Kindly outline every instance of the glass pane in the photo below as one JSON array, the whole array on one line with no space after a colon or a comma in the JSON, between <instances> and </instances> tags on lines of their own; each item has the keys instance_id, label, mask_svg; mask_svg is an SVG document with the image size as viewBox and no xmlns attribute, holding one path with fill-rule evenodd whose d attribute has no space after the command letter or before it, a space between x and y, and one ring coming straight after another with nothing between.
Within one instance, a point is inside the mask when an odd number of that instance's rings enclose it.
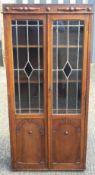
<instances>
[{"instance_id":1,"label":"glass pane","mask_svg":"<svg viewBox=\"0 0 95 175\"><path fill-rule=\"evenodd\" d=\"M21 111L24 111L24 109L27 111L29 107L29 99L28 86L28 80L24 72L25 71L20 71L19 74L20 88L20 99L21 107Z\"/></svg>"},{"instance_id":2,"label":"glass pane","mask_svg":"<svg viewBox=\"0 0 95 175\"><path fill-rule=\"evenodd\" d=\"M26 26L21 26L17 25L17 29L18 39L18 45L26 45L27 43L27 30Z\"/></svg>"},{"instance_id":3,"label":"glass pane","mask_svg":"<svg viewBox=\"0 0 95 175\"><path fill-rule=\"evenodd\" d=\"M43 61L43 21L39 20L16 20L12 21L12 28L13 52L14 72L15 93L15 101L16 113L39 113L39 114L44 112L44 88Z\"/></svg>"},{"instance_id":4,"label":"glass pane","mask_svg":"<svg viewBox=\"0 0 95 175\"><path fill-rule=\"evenodd\" d=\"M32 112L40 112L38 111L43 112L43 106L44 108L43 103L44 99L43 92L43 72L40 72L37 71L33 72L33 74L30 79L31 83L30 89L31 95L31 106ZM40 78L40 83L39 81ZM40 104L40 109L39 107Z\"/></svg>"},{"instance_id":5,"label":"glass pane","mask_svg":"<svg viewBox=\"0 0 95 175\"><path fill-rule=\"evenodd\" d=\"M61 45L66 45L67 43L67 38L66 40L67 36L67 28L66 23L67 22L63 21L58 22L60 21L55 21L55 23L53 23L53 44L56 45L57 45L57 34L58 32L59 41L58 39L58 44Z\"/></svg>"},{"instance_id":6,"label":"glass pane","mask_svg":"<svg viewBox=\"0 0 95 175\"><path fill-rule=\"evenodd\" d=\"M25 48L18 48L18 52L19 64L19 69L23 69L27 61L27 49Z\"/></svg>"},{"instance_id":7,"label":"glass pane","mask_svg":"<svg viewBox=\"0 0 95 175\"><path fill-rule=\"evenodd\" d=\"M70 59L69 60L70 64L74 70L75 69L77 68L77 58L76 60L77 56L77 48L69 48L69 55Z\"/></svg>"},{"instance_id":8,"label":"glass pane","mask_svg":"<svg viewBox=\"0 0 95 175\"><path fill-rule=\"evenodd\" d=\"M72 45L77 45L78 41L78 27L76 27L72 26L74 27L69 27L69 44Z\"/></svg>"},{"instance_id":9,"label":"glass pane","mask_svg":"<svg viewBox=\"0 0 95 175\"><path fill-rule=\"evenodd\" d=\"M36 69L38 69L38 49L36 48L31 48L29 49L30 61L31 63L33 68ZM40 69L43 69L43 48L39 48L40 62ZM33 60L33 58L34 58L34 59Z\"/></svg>"},{"instance_id":10,"label":"glass pane","mask_svg":"<svg viewBox=\"0 0 95 175\"><path fill-rule=\"evenodd\" d=\"M80 26L80 39L79 44L82 45L83 45L84 33L84 26Z\"/></svg>"},{"instance_id":11,"label":"glass pane","mask_svg":"<svg viewBox=\"0 0 95 175\"><path fill-rule=\"evenodd\" d=\"M16 26L12 26L12 42L14 46L16 43Z\"/></svg>"},{"instance_id":12,"label":"glass pane","mask_svg":"<svg viewBox=\"0 0 95 175\"><path fill-rule=\"evenodd\" d=\"M17 62L17 49L15 48L13 48L13 55L14 61L13 59L14 63L14 69L17 69L17 65L18 67Z\"/></svg>"},{"instance_id":13,"label":"glass pane","mask_svg":"<svg viewBox=\"0 0 95 175\"><path fill-rule=\"evenodd\" d=\"M63 20L59 20L57 21L53 21L53 81L53 113L58 114L70 114L68 113L79 114L81 111L81 103L82 85L82 79L83 59L83 48L84 42L83 44L84 38L84 21L73 20L61 21ZM65 34L63 33L66 32Z\"/></svg>"},{"instance_id":14,"label":"glass pane","mask_svg":"<svg viewBox=\"0 0 95 175\"><path fill-rule=\"evenodd\" d=\"M28 30L29 34L29 44L32 45L37 45L38 43L38 27L39 29L40 36L39 40L39 44L42 45L43 43L42 44L43 38L43 28L41 26L37 25L30 25L29 28L29 32Z\"/></svg>"},{"instance_id":15,"label":"glass pane","mask_svg":"<svg viewBox=\"0 0 95 175\"><path fill-rule=\"evenodd\" d=\"M67 55L67 49L63 48L58 48L58 67L59 69L63 69L64 65L66 61ZM53 50L53 61L54 59L53 64L53 69L56 69L57 67L57 57L56 50L57 52L56 48L56 46ZM61 58L65 57L64 58L64 59Z\"/></svg>"}]
</instances>

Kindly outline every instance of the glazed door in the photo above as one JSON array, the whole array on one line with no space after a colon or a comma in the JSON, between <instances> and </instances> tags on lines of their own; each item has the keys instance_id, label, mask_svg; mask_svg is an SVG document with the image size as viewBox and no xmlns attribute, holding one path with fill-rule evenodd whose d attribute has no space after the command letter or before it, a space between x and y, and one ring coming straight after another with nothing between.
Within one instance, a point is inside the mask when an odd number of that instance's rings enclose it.
<instances>
[{"instance_id":1,"label":"glazed door","mask_svg":"<svg viewBox=\"0 0 95 175\"><path fill-rule=\"evenodd\" d=\"M87 57L86 53L87 47L87 40L88 20L85 16L77 17L73 16L69 17L64 15L64 17L56 15L54 16L50 16L48 20L48 25L49 23L48 30L49 44L49 50L48 65L50 65L48 72L48 111L49 117L48 115L49 121L49 137L51 138L49 144L49 153L50 167L57 169L65 169L82 167L83 154L84 126L83 124L85 119L85 108L86 86L86 75Z\"/></svg>"},{"instance_id":2,"label":"glazed door","mask_svg":"<svg viewBox=\"0 0 95 175\"><path fill-rule=\"evenodd\" d=\"M12 39L13 66L11 66L13 77L13 87L14 91L13 92L14 96L11 96L14 105L12 110L15 118L17 122L16 123L16 161L19 167L24 167L29 168L29 166L33 168L45 168L47 160L46 154L47 150L46 141L47 143L47 137L45 137L47 128L46 123L47 116L46 103L47 96L46 91L46 86L47 82L46 77L46 58L45 51L46 47L45 34L45 30L46 22L44 16L37 15L33 16L19 16L19 17L15 15L15 19L13 16L11 21Z\"/></svg>"}]
</instances>

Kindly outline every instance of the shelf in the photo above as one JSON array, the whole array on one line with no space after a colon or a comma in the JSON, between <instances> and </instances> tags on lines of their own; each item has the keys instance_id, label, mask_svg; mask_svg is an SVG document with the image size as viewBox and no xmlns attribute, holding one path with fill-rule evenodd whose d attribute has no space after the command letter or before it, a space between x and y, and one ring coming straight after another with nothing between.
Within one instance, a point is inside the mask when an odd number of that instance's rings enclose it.
<instances>
[{"instance_id":1,"label":"shelf","mask_svg":"<svg viewBox=\"0 0 95 175\"><path fill-rule=\"evenodd\" d=\"M76 82L80 83L79 82L81 83L81 80L75 81L77 80L68 80L68 83L78 83ZM30 83L38 84L39 82L35 80L30 80ZM67 83L67 80L59 80L58 83L62 83ZM28 83L28 79L27 81L25 80L21 80L20 83ZM53 83L57 83L56 81L51 82ZM45 83L42 81L40 81L40 83ZM18 81L15 81L15 83L18 83Z\"/></svg>"},{"instance_id":2,"label":"shelf","mask_svg":"<svg viewBox=\"0 0 95 175\"><path fill-rule=\"evenodd\" d=\"M38 48L38 47L42 48L44 46L42 45L38 45L40 46L36 45L20 45L16 46L18 45L13 45L13 48L28 48L26 47L31 48Z\"/></svg>"},{"instance_id":3,"label":"shelf","mask_svg":"<svg viewBox=\"0 0 95 175\"><path fill-rule=\"evenodd\" d=\"M34 80L30 80L30 83L37 84L39 83L39 82ZM26 82L26 80L22 80L20 81L18 82L20 83L28 83L28 79ZM17 82L19 81L15 81L15 83L19 83ZM41 82L40 83L43 83L43 81L39 81Z\"/></svg>"},{"instance_id":4,"label":"shelf","mask_svg":"<svg viewBox=\"0 0 95 175\"><path fill-rule=\"evenodd\" d=\"M76 45L68 45L70 46L66 45L60 45L56 46L58 45L53 45L53 48L58 48L56 47L61 48L69 48L67 47L72 48L78 48L78 46ZM79 48L83 48L83 45L79 45Z\"/></svg>"},{"instance_id":5,"label":"shelf","mask_svg":"<svg viewBox=\"0 0 95 175\"><path fill-rule=\"evenodd\" d=\"M18 45L13 45L13 48L28 48L26 47L31 48L39 48L37 47L43 48L43 45L38 45L40 46L36 45L20 45L16 46ZM64 45L58 45L58 48L68 48L66 47L73 48L78 48L78 46L76 45L68 45L70 46ZM57 45L53 45L53 48L57 48ZM79 45L79 48L83 48L83 45Z\"/></svg>"},{"instance_id":6,"label":"shelf","mask_svg":"<svg viewBox=\"0 0 95 175\"><path fill-rule=\"evenodd\" d=\"M69 83L74 83L81 82L81 80L76 81L78 80L68 80ZM58 83L62 83L67 83L67 80L59 80ZM56 81L53 81L53 83L57 83Z\"/></svg>"}]
</instances>

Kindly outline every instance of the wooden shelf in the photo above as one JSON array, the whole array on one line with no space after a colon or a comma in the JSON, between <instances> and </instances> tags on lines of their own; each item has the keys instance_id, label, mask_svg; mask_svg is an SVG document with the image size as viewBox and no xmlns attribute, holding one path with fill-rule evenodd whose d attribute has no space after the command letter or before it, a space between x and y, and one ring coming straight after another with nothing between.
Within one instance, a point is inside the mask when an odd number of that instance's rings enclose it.
<instances>
[{"instance_id":1,"label":"wooden shelf","mask_svg":"<svg viewBox=\"0 0 95 175\"><path fill-rule=\"evenodd\" d=\"M26 47L31 48L38 48L38 45L20 45L16 46L18 45L13 45L13 48L28 48ZM42 46L44 45L39 45L40 48L44 47Z\"/></svg>"},{"instance_id":2,"label":"wooden shelf","mask_svg":"<svg viewBox=\"0 0 95 175\"><path fill-rule=\"evenodd\" d=\"M77 83L81 82L81 80L75 81L77 80L68 80L69 83L74 83L79 82ZM30 80L30 83L37 84L39 83L38 81L34 80ZM68 81L66 80L59 80L58 83L66 83ZM28 83L28 79L27 81L25 80L21 80L20 83ZM18 81L15 81L15 83L18 83ZM53 83L56 83L56 81L53 81ZM41 83L43 83L43 81L42 81L39 82Z\"/></svg>"},{"instance_id":3,"label":"wooden shelf","mask_svg":"<svg viewBox=\"0 0 95 175\"><path fill-rule=\"evenodd\" d=\"M13 48L18 48L16 47L21 48L28 48L26 47L33 48L38 48L38 45L20 45L16 46L18 45L13 45ZM64 45L58 45L58 47L59 48L68 48L66 47L73 48L78 48L78 46L76 45L68 45L70 46ZM79 48L82 48L83 46L84 45L79 45ZM43 45L39 45L40 48L43 48ZM57 46L55 45L53 45L53 48L56 48Z\"/></svg>"},{"instance_id":4,"label":"wooden shelf","mask_svg":"<svg viewBox=\"0 0 95 175\"><path fill-rule=\"evenodd\" d=\"M75 81L77 80L68 80L69 83L72 83L81 82L81 80ZM66 83L68 81L66 80L59 80L58 83ZM56 83L56 81L53 81L53 83Z\"/></svg>"},{"instance_id":5,"label":"wooden shelf","mask_svg":"<svg viewBox=\"0 0 95 175\"><path fill-rule=\"evenodd\" d=\"M66 47L73 48L78 48L78 46L76 45L68 45L70 46L66 45L58 45L58 47L59 48L68 48ZM82 48L83 46L84 45L79 45L79 48ZM56 48L57 46L55 45L53 45L53 48Z\"/></svg>"}]
</instances>

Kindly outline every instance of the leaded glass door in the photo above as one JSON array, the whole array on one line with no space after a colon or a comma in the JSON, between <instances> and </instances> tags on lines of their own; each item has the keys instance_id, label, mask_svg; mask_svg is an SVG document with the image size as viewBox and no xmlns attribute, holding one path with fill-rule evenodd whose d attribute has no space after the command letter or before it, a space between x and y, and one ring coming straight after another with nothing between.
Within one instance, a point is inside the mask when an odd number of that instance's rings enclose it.
<instances>
[{"instance_id":1,"label":"leaded glass door","mask_svg":"<svg viewBox=\"0 0 95 175\"><path fill-rule=\"evenodd\" d=\"M50 151L51 153L50 160L54 167L60 167L59 163L75 163L80 164L82 160L83 153L82 146L80 148L81 139L83 139L81 133L82 127L81 122L85 117L85 105L86 83L86 74L85 74L87 63L87 56L85 52L87 48L87 38L86 34L88 26L88 20L83 15L81 18L73 16L69 17L65 16L66 15L60 16L56 15L49 18L49 34L50 38L51 46L49 46L49 51L50 55L49 62L50 64L48 76L48 82L49 102L49 106L48 110L49 110L50 132L51 139L50 146Z\"/></svg>"},{"instance_id":2,"label":"leaded glass door","mask_svg":"<svg viewBox=\"0 0 95 175\"><path fill-rule=\"evenodd\" d=\"M45 53L46 47L46 41L45 37L46 33L45 26L46 28L46 19L42 16L35 15L29 16L21 16L16 18L12 18L11 22L12 40L13 65L12 67L14 82L13 80L14 92L14 116L17 120L16 125L16 138L17 156L16 154L17 163L21 162L24 166L24 163L34 165L35 167L39 167L39 163L44 169L47 160L46 155L47 145L46 147L47 138L45 135L47 129L46 122L47 117L46 102L46 96L47 98L46 90L46 86L47 82L46 77L46 57Z\"/></svg>"}]
</instances>

